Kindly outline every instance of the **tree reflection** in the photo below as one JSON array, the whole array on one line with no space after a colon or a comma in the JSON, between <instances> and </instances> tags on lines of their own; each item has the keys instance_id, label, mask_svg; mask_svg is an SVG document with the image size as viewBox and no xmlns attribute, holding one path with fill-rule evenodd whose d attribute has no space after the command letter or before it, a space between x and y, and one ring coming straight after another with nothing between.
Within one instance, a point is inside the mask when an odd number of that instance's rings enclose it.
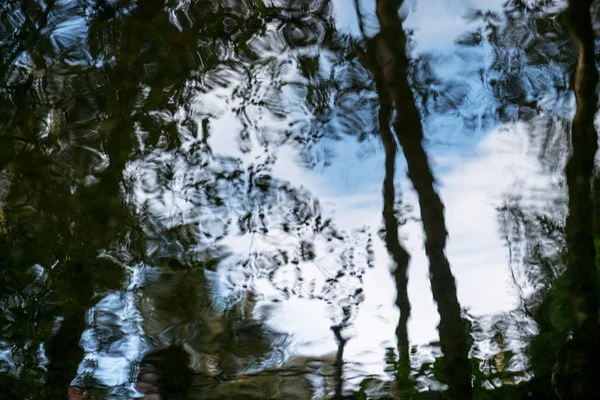
<instances>
[{"instance_id":1,"label":"tree reflection","mask_svg":"<svg viewBox=\"0 0 600 400\"><path fill-rule=\"evenodd\" d=\"M386 82L376 54L377 39L368 39L365 34L360 7L356 0L355 7L363 37L366 43L366 50L361 55L361 60L373 75L379 103L378 122L379 133L385 152L385 175L383 185L383 217L385 232L385 241L387 249L396 265L394 276L396 287L396 304L400 312L400 317L396 329L396 334L398 342L398 364L396 372L399 390L409 392L411 388L411 382L410 347L407 324L410 317L411 308L408 296L408 268L410 256L400 242L398 230L400 226L398 218L395 179L397 147L395 139L390 125L393 104L386 90Z\"/></svg>"},{"instance_id":2,"label":"tree reflection","mask_svg":"<svg viewBox=\"0 0 600 400\"><path fill-rule=\"evenodd\" d=\"M571 349L564 367L569 380L568 385L573 387L568 392L575 398L581 398L600 395L595 379L595 364L598 358L598 297L596 255L592 222L593 208L591 198L591 182L595 156L598 146L598 136L595 129L594 120L598 105L597 92L598 75L595 59L595 39L590 12L591 2L573 1L569 2L565 17L568 28L578 48L578 55L573 88L577 105L571 131L572 153L566 167L566 178L569 196L568 214L565 227L568 259L566 275L569 293L569 305L573 327Z\"/></svg>"},{"instance_id":3,"label":"tree reflection","mask_svg":"<svg viewBox=\"0 0 600 400\"><path fill-rule=\"evenodd\" d=\"M594 124L597 79L590 2L571 1L564 15L551 10L552 2L507 2L502 16L482 11L471 16L484 22L482 29L459 40L463 49L489 43L494 57L484 76L495 105L476 117L482 120L523 120L533 128L543 122L548 134L535 138L544 165L559 171L566 146L559 139L570 127L572 152L565 170L569 204L540 212L509 198L499 210L504 235L512 251L524 244L525 281L535 290L521 290L521 310L485 320L462 313L445 249L448 236L443 208L423 140L427 117L452 112L470 121L465 85L434 81L430 54L410 61L407 48L408 37L398 13L401 0L375 1L380 32L369 39L357 9L363 36L357 39L336 30L330 1L143 1L67 1L10 1L0 6L0 244L3 273L0 279L0 384L9 398L74 398L97 392L98 396L133 396L134 385L142 393L209 398L345 398L358 387L357 397L390 392L388 383L369 377L356 385L347 351L354 322L365 298L364 277L373 263L371 227L342 232L327 215L315 194L281 177L278 165L283 149L291 150L308 170L332 162L328 142L352 137L360 142L376 135L384 148L383 210L384 244L395 265L398 354L387 354L394 369L396 396L419 398L417 380L426 377L448 384L450 398L465 399L484 393L518 397L518 386L550 398L558 392L564 399L598 395L593 381L597 354L596 234L593 225L592 179L597 140ZM396 168L398 144L408 164L408 176L418 196L433 297L438 306L440 344L432 362L413 368L407 324L411 314L407 274L410 255L400 242ZM291 299L324 303L337 353L321 358L286 357L289 338L271 329L265 321ZM98 358L125 359L120 381L109 388ZM535 320L538 331L526 334L529 369L524 368L515 337L532 326L525 319ZM572 124L565 106L570 89L575 91L576 109ZM574 68L573 84L564 78ZM520 382L531 371L531 383Z\"/></svg>"},{"instance_id":4,"label":"tree reflection","mask_svg":"<svg viewBox=\"0 0 600 400\"><path fill-rule=\"evenodd\" d=\"M422 146L423 130L420 118L408 80L408 59L406 55L406 37L397 10L402 2L381 0L377 4L377 14L381 28L380 36L376 40L376 54L381 63L382 73L389 97L394 102L397 114L393 126L398 142L402 146L408 166L408 175L418 195L422 221L426 239L425 247L430 264L430 277L433 296L437 304L440 317L439 330L441 345L445 360L445 373L448 378L450 398L471 398L471 370L468 355L469 348L466 339L466 330L463 323L457 298L455 284L445 252L447 232L444 219L443 205L433 186L434 178L430 168L428 158Z\"/></svg>"},{"instance_id":5,"label":"tree reflection","mask_svg":"<svg viewBox=\"0 0 600 400\"><path fill-rule=\"evenodd\" d=\"M271 6L261 3L200 1L176 6L159 0L139 3L103 1L36 4L13 2L2 6L3 52L2 75L7 87L1 94L10 106L2 110L2 142L3 181L2 228L4 253L9 255L5 278L7 319L3 334L7 344L30 358L13 367L6 385L17 398L32 394L23 370L35 371L25 365L42 363L33 337L20 338L13 330L26 325L16 314L25 307L20 293L48 292L44 312L34 313L46 327L31 327L37 343L43 343L49 373L36 377L41 397L62 398L84 355L77 344L85 328L85 316L98 297L121 285L125 269L135 265L156 265L163 271L157 280L149 279L141 294L146 334L164 338L162 346L196 344L196 351L216 356L219 374L236 376L253 357L260 358L276 340L263 326L251 324L248 309L242 313L247 321L239 321L239 306L211 311L211 288L204 276L230 255L219 242L236 226L239 234L268 239L274 232L296 238L296 246L271 252L254 251L237 263L246 270L233 287L245 287L253 279L274 277L277 266L311 262L315 236L338 245L340 236L320 214L318 202L307 193L272 177L271 172L275 158L269 154L256 165L242 165L241 161L214 154L208 144L214 113L191 108L198 96L230 88L243 129L237 145L243 153L251 150L251 135L259 132L253 113L268 110L273 121L285 120L278 93L256 85L262 74L275 82L287 61L272 54L279 49L302 49L326 40L330 27L328 2L315 2L309 7L294 2ZM172 218L161 214L175 188L180 199L192 208ZM278 145L290 132L259 129L264 148ZM352 261L329 282L331 287L346 274L362 277ZM347 321L351 308L360 301L360 292L352 288L354 299L343 307L341 321ZM301 293L301 287L278 287L284 298ZM178 165L187 171L182 188L178 187ZM95 331L101 342L111 340L104 328ZM278 24L279 30L266 32L267 23ZM13 351L9 358L16 363L22 357ZM329 304L337 295L332 288ZM144 314L144 304L154 307ZM38 266L24 273L27 265ZM173 157L167 165L163 158Z\"/></svg>"},{"instance_id":6,"label":"tree reflection","mask_svg":"<svg viewBox=\"0 0 600 400\"><path fill-rule=\"evenodd\" d=\"M558 15L551 2L529 6L520 2L509 2L505 10L507 22L505 29L511 39L510 32L525 32L531 43L523 49L523 62L516 65L526 74L515 76L511 88L523 94L515 100L508 88L499 85L496 93L502 107L523 105L522 97L530 98L528 107L536 108L537 114L527 113L519 116L533 127L541 125L544 129L531 129L538 137L531 137L538 147L541 162L551 170L563 167L563 160L567 161L564 178L555 188L562 194L564 182L568 188L563 198L560 194L551 209L539 211L521 203L518 197L499 209L503 227L503 234L508 240L512 258L523 260L523 271L516 270L515 281L522 297L521 312L538 326L536 334L527 331L529 363L533 374L532 385L535 393L545 398L577 398L596 395L597 390L590 379L597 350L597 318L588 319L587 315L597 315L598 292L596 285L597 266L593 226L592 179L597 141L594 120L597 104L594 40L589 2L573 1ZM502 43L497 35L490 38L494 46L496 72L501 76L510 75L510 70L501 64L501 54L507 54L511 46ZM575 93L576 107L573 122L565 122L565 103L571 89ZM541 70L552 79L536 79L532 74ZM570 83L563 79L570 69L574 70ZM570 149L556 138L570 139ZM499 17L488 15L488 22Z\"/></svg>"}]
</instances>

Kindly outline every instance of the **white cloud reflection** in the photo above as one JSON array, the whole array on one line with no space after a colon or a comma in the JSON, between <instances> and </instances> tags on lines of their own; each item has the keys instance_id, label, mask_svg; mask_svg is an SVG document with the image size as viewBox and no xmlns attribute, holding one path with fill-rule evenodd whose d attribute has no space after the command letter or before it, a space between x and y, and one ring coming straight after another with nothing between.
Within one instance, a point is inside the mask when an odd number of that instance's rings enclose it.
<instances>
[{"instance_id":1,"label":"white cloud reflection","mask_svg":"<svg viewBox=\"0 0 600 400\"><path fill-rule=\"evenodd\" d=\"M529 150L527 125L518 123L494 128L468 140L459 135L450 137L437 125L436 138L442 137L450 146L429 148L431 161L445 208L449 237L447 253L457 284L459 302L477 316L511 310L517 305L516 293L512 286L506 245L500 235L496 209L517 182L521 184L520 191L525 194L530 190L548 190L557 177L548 175L541 167L535 153ZM333 154L331 166L308 169L301 162L295 147L283 146L278 149L272 172L274 177L307 189L314 198L318 198L326 216L332 217L335 227L350 232L367 226L376 239L374 243L375 266L364 275L365 298L351 328L346 331L351 337L346 349L346 359L356 363L353 367L366 373L383 373L385 347L395 346L395 329L399 313L394 304L395 288L390 272L391 262L384 244L376 235L382 226L382 183L384 175L384 152L376 137L359 143L352 137L338 141L326 141ZM334 352L336 344L329 328L331 324L324 302L293 298L269 309L269 315L261 315L262 303L257 304L256 317L263 317L275 329L292 335L290 354L315 356ZM412 345L426 344L436 340L439 317L431 294L422 228L419 221L411 219L400 229L401 240L411 255L409 287L412 315L409 324L409 337ZM406 26L414 30L418 51L452 52L455 39L471 27L461 18L472 7L484 7L480 2L429 0L410 4ZM210 147L215 154L230 155L248 165L263 156L260 146L254 146L249 154L240 152L236 143L241 125L231 111L227 92L200 99L196 107L216 116L211 121ZM398 161L396 184L402 190L404 202L413 206L412 217L418 218L418 201L405 172L405 162L401 156ZM339 27L357 32L355 13L350 0L336 0L335 15ZM246 236L227 235L223 242L236 254L248 254L249 246L276 246L266 241L260 242ZM153 203L155 214L172 215L175 209L189 211L190 205L174 189L163 204ZM95 354L102 374L124 368L123 359L118 361ZM269 285L257 279L254 288L268 294ZM373 13L372 2L363 1L365 14ZM503 1L488 1L485 7L498 8ZM305 266L306 274L319 274L315 268ZM177 167L176 160L166 155L165 162ZM106 375L105 381L115 382L116 377ZM221 296L228 293L221 286ZM136 357L128 353L127 361Z\"/></svg>"},{"instance_id":2,"label":"white cloud reflection","mask_svg":"<svg viewBox=\"0 0 600 400\"><path fill-rule=\"evenodd\" d=\"M526 193L530 190L548 190L556 177L550 176L542 169L534 152L528 151L528 132L525 124L513 124L492 130L469 152L448 153L434 158L432 164L444 173L436 173L440 193L445 206L449 236L447 252L457 283L459 302L476 316L512 310L519 304L510 274L506 244L500 234L496 209L514 188L515 183L522 182L519 192ZM331 168L323 171L306 171L294 163L292 155L281 156L275 169L276 176L310 188L311 192L319 197L339 228L350 230L366 225L377 231L382 225L382 189L384 154L382 149L365 160L356 156L364 144L346 141L341 144L343 157L336 158ZM368 271L365 281L366 298L354 326L352 340L348 343L347 354L349 361L381 362L385 345L395 344L394 331L399 312L394 307L395 285L389 271L391 263L384 245L380 240L375 248L376 263L374 269ZM411 255L409 278L409 297L413 308L409 328L411 344L418 345L437 340L436 324L440 321L432 299L428 274L428 262L424 250L424 239L420 222L409 219L408 223L400 229L401 239ZM310 331L302 315L311 315L311 322L317 318L313 310L300 311L298 304L289 309L284 304L279 311L288 322L295 314L300 322L296 332L287 324L287 331L296 333L306 342ZM404 201L414 206L413 216L418 216L418 204L416 195L405 175L405 169L401 167L397 172L396 181L404 193ZM317 321L315 331L323 332L324 321ZM275 315L272 321L276 326L282 317ZM371 179L366 182L363 175L369 175ZM374 368L381 372L382 364Z\"/></svg>"}]
</instances>

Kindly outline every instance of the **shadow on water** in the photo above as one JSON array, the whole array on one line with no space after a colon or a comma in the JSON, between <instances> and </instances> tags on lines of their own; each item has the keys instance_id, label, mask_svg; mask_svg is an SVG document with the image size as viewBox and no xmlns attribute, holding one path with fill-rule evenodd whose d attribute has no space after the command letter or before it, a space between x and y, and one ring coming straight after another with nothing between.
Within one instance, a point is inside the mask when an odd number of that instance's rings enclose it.
<instances>
[{"instance_id":1,"label":"shadow on water","mask_svg":"<svg viewBox=\"0 0 600 400\"><path fill-rule=\"evenodd\" d=\"M597 398L598 308L599 181L596 166L597 55L598 5L589 1L489 2L489 9L466 8L459 2L380 0L330 1L154 0L14 0L0 6L0 399L434 399Z\"/></svg>"}]
</instances>

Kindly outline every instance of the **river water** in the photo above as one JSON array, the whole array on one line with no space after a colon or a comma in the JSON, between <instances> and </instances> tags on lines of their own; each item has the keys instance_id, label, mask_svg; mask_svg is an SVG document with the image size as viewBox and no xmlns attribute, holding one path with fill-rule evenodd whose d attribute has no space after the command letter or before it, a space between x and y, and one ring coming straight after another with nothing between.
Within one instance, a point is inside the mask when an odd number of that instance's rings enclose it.
<instances>
[{"instance_id":1,"label":"river water","mask_svg":"<svg viewBox=\"0 0 600 400\"><path fill-rule=\"evenodd\" d=\"M512 398L590 395L584 371L590 366L561 361L567 349L596 355L588 317L598 310L595 252L597 229L594 159L596 90L594 55L597 6L574 13L581 29L572 26L567 2L436 0L316 0L312 1L178 0L36 0L0 4L0 262L4 264L0 290L0 398L219 399L425 398L423 393L454 398Z\"/></svg>"}]
</instances>

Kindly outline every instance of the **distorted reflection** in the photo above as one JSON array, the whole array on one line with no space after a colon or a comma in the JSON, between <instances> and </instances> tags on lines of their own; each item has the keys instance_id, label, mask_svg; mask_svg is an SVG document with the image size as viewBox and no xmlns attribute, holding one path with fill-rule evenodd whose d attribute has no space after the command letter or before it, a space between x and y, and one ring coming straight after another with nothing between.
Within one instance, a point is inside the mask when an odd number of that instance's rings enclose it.
<instances>
[{"instance_id":1,"label":"distorted reflection","mask_svg":"<svg viewBox=\"0 0 600 400\"><path fill-rule=\"evenodd\" d=\"M597 249L600 242L600 181L596 168L598 6L592 1L290 0L18 0L0 3L0 399L428 399L599 399Z\"/></svg>"}]
</instances>

